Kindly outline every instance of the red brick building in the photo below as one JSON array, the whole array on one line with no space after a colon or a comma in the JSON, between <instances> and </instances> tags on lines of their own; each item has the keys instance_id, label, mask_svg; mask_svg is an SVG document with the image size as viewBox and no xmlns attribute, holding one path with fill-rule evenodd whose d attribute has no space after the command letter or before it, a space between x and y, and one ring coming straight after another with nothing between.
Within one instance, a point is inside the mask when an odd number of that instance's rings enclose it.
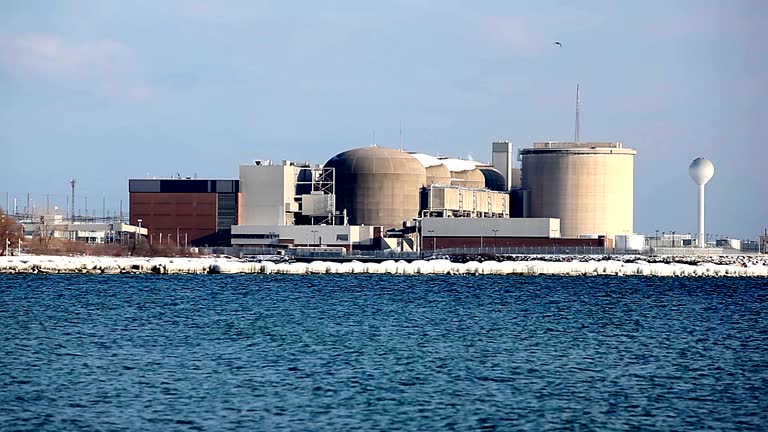
<instances>
[{"instance_id":1,"label":"red brick building","mask_svg":"<svg viewBox=\"0 0 768 432\"><path fill-rule=\"evenodd\" d=\"M130 207L130 223L136 225L142 220L141 225L149 230L148 240L152 243L179 245L229 245L231 226L238 223L239 180L160 179L129 179Z\"/></svg>"}]
</instances>

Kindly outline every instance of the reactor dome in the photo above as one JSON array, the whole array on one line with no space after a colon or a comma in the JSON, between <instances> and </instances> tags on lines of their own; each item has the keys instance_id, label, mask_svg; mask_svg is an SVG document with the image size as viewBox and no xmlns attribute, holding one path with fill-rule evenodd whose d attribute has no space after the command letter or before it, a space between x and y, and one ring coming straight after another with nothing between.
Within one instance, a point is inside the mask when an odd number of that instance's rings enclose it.
<instances>
[{"instance_id":1,"label":"reactor dome","mask_svg":"<svg viewBox=\"0 0 768 432\"><path fill-rule=\"evenodd\" d=\"M453 158L440 159L447 168L451 171L451 184L453 185L474 188L485 188L485 176L478 170L475 162L471 161Z\"/></svg>"},{"instance_id":2,"label":"reactor dome","mask_svg":"<svg viewBox=\"0 0 768 432\"><path fill-rule=\"evenodd\" d=\"M712 162L706 159L700 157L694 160L693 160L689 168L689 173L694 182L698 185L704 185L713 177L714 173L714 166Z\"/></svg>"},{"instance_id":3,"label":"reactor dome","mask_svg":"<svg viewBox=\"0 0 768 432\"><path fill-rule=\"evenodd\" d=\"M495 191L500 191L504 192L506 183L503 174L494 168L490 166L482 164L478 164L477 169L483 174L485 181L485 188Z\"/></svg>"},{"instance_id":4,"label":"reactor dome","mask_svg":"<svg viewBox=\"0 0 768 432\"><path fill-rule=\"evenodd\" d=\"M409 153L421 162L426 171L426 180L425 187L433 184L450 185L451 183L451 171L444 165L440 159L430 155L422 153Z\"/></svg>"},{"instance_id":5,"label":"reactor dome","mask_svg":"<svg viewBox=\"0 0 768 432\"><path fill-rule=\"evenodd\" d=\"M335 176L336 211L346 210L350 224L383 226L385 230L391 228L401 228L404 221L418 217L420 206L419 193L421 188L426 182L426 169L416 157L400 150L374 146L349 150L338 154L326 162L325 168L334 168Z\"/></svg>"}]
</instances>

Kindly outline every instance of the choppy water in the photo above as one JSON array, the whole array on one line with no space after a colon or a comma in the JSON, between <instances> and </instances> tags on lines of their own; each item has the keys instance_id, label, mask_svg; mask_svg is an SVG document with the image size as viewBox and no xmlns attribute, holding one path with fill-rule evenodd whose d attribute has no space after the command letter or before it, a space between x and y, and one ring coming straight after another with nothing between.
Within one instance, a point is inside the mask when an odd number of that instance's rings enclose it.
<instances>
[{"instance_id":1,"label":"choppy water","mask_svg":"<svg viewBox=\"0 0 768 432\"><path fill-rule=\"evenodd\" d=\"M711 279L511 277L283 276L25 276L0 276L0 430L518 430L765 430L768 420L768 287L764 279Z\"/></svg>"}]
</instances>

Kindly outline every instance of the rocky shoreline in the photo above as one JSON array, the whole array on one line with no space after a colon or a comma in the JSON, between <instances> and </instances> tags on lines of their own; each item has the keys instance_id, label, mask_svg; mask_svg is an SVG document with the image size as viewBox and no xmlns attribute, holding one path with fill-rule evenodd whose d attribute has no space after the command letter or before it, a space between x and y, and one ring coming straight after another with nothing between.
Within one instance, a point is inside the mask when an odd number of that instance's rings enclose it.
<instances>
[{"instance_id":1,"label":"rocky shoreline","mask_svg":"<svg viewBox=\"0 0 768 432\"><path fill-rule=\"evenodd\" d=\"M100 257L86 256L70 257L24 255L9 257L0 257L0 274L237 274L405 274L502 275L560 275L587 276L591 275L737 277L768 277L768 257L751 255L678 257L668 256L649 257L641 256L617 256L513 255L489 259L479 256L447 257L409 262L401 261L386 261L378 263L347 262L341 263L322 261L307 263L298 263L263 261L248 261L227 257L175 258Z\"/></svg>"}]
</instances>

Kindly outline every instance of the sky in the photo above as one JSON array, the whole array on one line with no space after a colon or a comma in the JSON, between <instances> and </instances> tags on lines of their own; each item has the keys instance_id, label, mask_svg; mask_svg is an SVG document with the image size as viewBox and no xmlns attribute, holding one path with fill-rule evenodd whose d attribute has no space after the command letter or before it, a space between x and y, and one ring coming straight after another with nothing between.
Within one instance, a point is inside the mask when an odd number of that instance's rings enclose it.
<instances>
[{"instance_id":1,"label":"sky","mask_svg":"<svg viewBox=\"0 0 768 432\"><path fill-rule=\"evenodd\" d=\"M635 163L635 230L640 233L697 231L697 189L687 173L690 162L701 155L713 161L717 172L707 187L707 232L751 239L768 227L768 155L764 124L768 119L768 28L768 3L761 1L507 1L398 0L374 2L320 1L72 0L68 1L3 1L0 25L0 204L5 207L5 194L23 210L29 193L35 207L65 206L71 177L77 180L76 208L101 215L103 202L110 213L128 206L128 178L183 176L238 178L238 165L261 159L323 162L343 150L375 144L409 150L490 161L492 140L509 140L517 148L530 147L534 141L573 140L575 85L581 84L581 140L618 141L638 151Z\"/></svg>"}]
</instances>

